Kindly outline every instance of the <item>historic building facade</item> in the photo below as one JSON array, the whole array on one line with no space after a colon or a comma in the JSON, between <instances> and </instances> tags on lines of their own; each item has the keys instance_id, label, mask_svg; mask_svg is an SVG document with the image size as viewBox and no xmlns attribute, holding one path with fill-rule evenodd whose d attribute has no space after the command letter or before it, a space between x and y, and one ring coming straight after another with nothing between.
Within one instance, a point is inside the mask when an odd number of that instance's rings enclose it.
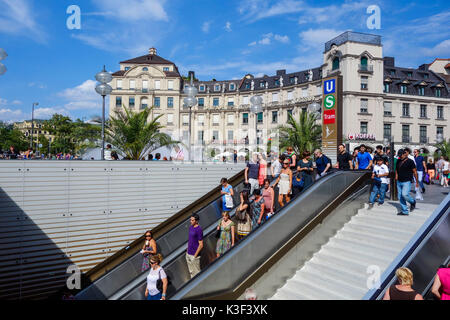
<instances>
[{"instance_id":1,"label":"historic building facade","mask_svg":"<svg viewBox=\"0 0 450 320\"><path fill-rule=\"evenodd\" d=\"M381 144L388 139L400 146L409 145L414 148L433 145L436 141L436 136L439 132L445 137L449 137L450 94L448 84L449 61L438 59L429 65L425 64L414 70L395 66L394 57L383 57L381 36L351 32L346 32L324 44L323 65L311 69L288 73L284 70L279 70L272 76L255 77L249 74L238 80L206 81L196 81L198 104L190 110L183 106L183 88L187 84L182 78L175 64L158 56L155 49L151 48L148 55L120 62L120 70L113 74L112 91L110 98L110 116L125 107L137 111L154 105L152 117L162 115L160 121L165 127L164 131L187 144L189 135L189 119L191 119L191 143L196 147L193 151L197 158L206 151L214 149L218 153L236 149L241 152L255 149L255 128L257 128L259 144L266 144L270 136L276 142L276 129L287 121L289 112L295 117L312 102L322 103L322 78L338 74L343 76L343 141L349 142L351 148L365 142L372 145ZM250 110L250 97L260 95L263 99L263 112L254 115Z\"/></svg>"}]
</instances>

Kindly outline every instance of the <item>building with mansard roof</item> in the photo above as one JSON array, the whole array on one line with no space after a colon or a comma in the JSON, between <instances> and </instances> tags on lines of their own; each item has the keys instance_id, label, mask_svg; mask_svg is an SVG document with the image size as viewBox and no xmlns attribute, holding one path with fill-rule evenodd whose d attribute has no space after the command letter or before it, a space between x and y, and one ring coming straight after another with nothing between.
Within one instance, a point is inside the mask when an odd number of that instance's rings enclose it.
<instances>
[{"instance_id":1,"label":"building with mansard roof","mask_svg":"<svg viewBox=\"0 0 450 320\"><path fill-rule=\"evenodd\" d=\"M113 91L110 97L110 116L125 107L137 111L154 106L151 117L162 115L160 121L165 127L164 131L188 144L189 138L189 119L191 119L191 144L195 146L193 152L198 157L215 148L215 153L237 150L241 152L255 150L255 142L266 144L269 137L276 138L276 129L287 121L289 113L296 117L313 102L322 103L322 78L338 74L343 76L343 141L349 143L351 148L363 143L375 146L387 140L393 141L397 146L426 147L433 149L438 133L448 138L450 124L449 59L437 59L429 64L424 64L417 68L405 68L396 66L394 57L384 57L381 36L348 31L325 43L322 65L305 70L290 72L278 69L274 75L258 77L248 74L239 80L195 81L194 85L198 88L197 105L190 110L183 105L185 83L175 63L158 56L155 48L151 48L147 55L120 62L120 70L113 74ZM260 95L263 99L263 112L255 115L250 110L250 97Z\"/></svg>"}]
</instances>

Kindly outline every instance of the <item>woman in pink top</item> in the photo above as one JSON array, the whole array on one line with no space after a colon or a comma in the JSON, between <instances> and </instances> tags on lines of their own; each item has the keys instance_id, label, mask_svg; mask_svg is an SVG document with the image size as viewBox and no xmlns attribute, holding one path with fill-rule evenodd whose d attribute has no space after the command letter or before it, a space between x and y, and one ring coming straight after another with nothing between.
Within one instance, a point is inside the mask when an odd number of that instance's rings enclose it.
<instances>
[{"instance_id":1,"label":"woman in pink top","mask_svg":"<svg viewBox=\"0 0 450 320\"><path fill-rule=\"evenodd\" d=\"M431 290L432 292L438 299L443 300L450 300L450 264L445 268L439 268L436 276Z\"/></svg>"},{"instance_id":2,"label":"woman in pink top","mask_svg":"<svg viewBox=\"0 0 450 320\"><path fill-rule=\"evenodd\" d=\"M262 190L262 195L264 199L265 214L263 215L267 218L266 219L270 217L274 212L274 192L273 188L270 188L270 183L268 179L264 179L264 186Z\"/></svg>"},{"instance_id":3,"label":"woman in pink top","mask_svg":"<svg viewBox=\"0 0 450 320\"><path fill-rule=\"evenodd\" d=\"M260 186L263 186L264 182L264 181L266 178L267 174L266 169L267 171L267 162L265 159L265 158L264 154L258 154L258 160L260 165L259 170L258 181Z\"/></svg>"}]
</instances>

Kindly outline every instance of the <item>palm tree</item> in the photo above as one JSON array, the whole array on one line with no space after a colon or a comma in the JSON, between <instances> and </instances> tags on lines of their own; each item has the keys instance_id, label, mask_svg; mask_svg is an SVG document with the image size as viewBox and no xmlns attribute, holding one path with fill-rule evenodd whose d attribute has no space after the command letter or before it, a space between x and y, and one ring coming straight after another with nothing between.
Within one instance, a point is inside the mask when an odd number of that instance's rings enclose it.
<instances>
[{"instance_id":1,"label":"palm tree","mask_svg":"<svg viewBox=\"0 0 450 320\"><path fill-rule=\"evenodd\" d=\"M288 114L289 118L287 124L279 127L280 149L285 147L292 146L295 153L300 155L305 151L309 151L311 152L315 149L320 147L322 130L321 125L316 123L317 118L314 114L304 111L303 110L300 114L298 123L290 113Z\"/></svg>"},{"instance_id":2,"label":"palm tree","mask_svg":"<svg viewBox=\"0 0 450 320\"><path fill-rule=\"evenodd\" d=\"M437 149L435 150L440 150L440 153L437 152L436 151L434 155L437 159L440 155L449 157L450 159L450 139L448 140L444 140L441 142L435 145L435 146Z\"/></svg>"},{"instance_id":3,"label":"palm tree","mask_svg":"<svg viewBox=\"0 0 450 320\"><path fill-rule=\"evenodd\" d=\"M153 107L145 109L141 112L133 112L127 108L123 107L124 112L117 112L115 116L111 116L105 131L106 131L107 141L113 145L121 155L130 160L140 160L148 153L150 153L156 149L164 146L171 147L179 143L178 141L174 141L168 134L159 132L163 127L158 121L162 114L150 121L148 119Z\"/></svg>"}]
</instances>

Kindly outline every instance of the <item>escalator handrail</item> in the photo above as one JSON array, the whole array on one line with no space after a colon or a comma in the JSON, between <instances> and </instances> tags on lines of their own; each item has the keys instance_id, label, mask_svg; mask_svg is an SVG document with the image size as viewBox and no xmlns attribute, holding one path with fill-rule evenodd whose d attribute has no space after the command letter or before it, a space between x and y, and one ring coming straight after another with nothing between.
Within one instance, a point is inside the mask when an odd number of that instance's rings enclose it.
<instances>
[{"instance_id":1,"label":"escalator handrail","mask_svg":"<svg viewBox=\"0 0 450 320\"><path fill-rule=\"evenodd\" d=\"M259 231L260 227L251 231L249 234L219 257L213 261L204 268L193 278L178 289L177 292L182 290L203 273L212 268L218 263L229 256L232 251L237 249L243 243L249 240L251 235ZM348 172L367 172L367 174L360 177L353 184L331 203L320 210L316 217L322 214L326 210L334 205L336 201L339 201L344 194L346 196L354 190L356 185L360 185L371 176L370 173L365 170L351 170ZM304 189L290 200L285 206L276 211L274 217L282 210L287 208L294 203L294 200L303 194L307 190L313 186L318 182L335 174L340 174L346 171L338 171L334 170L314 181L314 183ZM289 251L284 246L279 251L275 253L260 266L259 269L269 269L275 262L278 259ZM236 297L236 294L228 292L216 297L211 298L213 299L231 299ZM324 219L332 210L329 212L325 212L325 213L318 223ZM266 222L269 223L270 219ZM245 277L247 280L249 277ZM299 238L296 242L300 240ZM242 285L241 283L238 287Z\"/></svg>"},{"instance_id":2,"label":"escalator handrail","mask_svg":"<svg viewBox=\"0 0 450 320\"><path fill-rule=\"evenodd\" d=\"M103 261L98 264L83 275L84 279L82 289L85 288L130 258L140 251L145 240L145 236L143 235L138 238ZM185 222L193 212L196 212L220 198L216 195L220 192L220 184L206 194L164 221L152 229L153 237L157 239L180 224ZM229 179L229 184L235 184L240 182L244 176L244 169ZM211 198L213 198L213 200L207 201ZM208 201L207 204L203 202Z\"/></svg>"},{"instance_id":3,"label":"escalator handrail","mask_svg":"<svg viewBox=\"0 0 450 320\"><path fill-rule=\"evenodd\" d=\"M410 263L421 248L426 242L426 241L432 234L434 230L438 227L441 220L445 214L449 214L448 210L450 207L450 194L448 194L416 233L395 259L383 273L380 278L380 288L370 289L363 298L363 300L373 300L382 299L385 291L389 286L393 284L396 279L395 273L397 269Z\"/></svg>"}]
</instances>

